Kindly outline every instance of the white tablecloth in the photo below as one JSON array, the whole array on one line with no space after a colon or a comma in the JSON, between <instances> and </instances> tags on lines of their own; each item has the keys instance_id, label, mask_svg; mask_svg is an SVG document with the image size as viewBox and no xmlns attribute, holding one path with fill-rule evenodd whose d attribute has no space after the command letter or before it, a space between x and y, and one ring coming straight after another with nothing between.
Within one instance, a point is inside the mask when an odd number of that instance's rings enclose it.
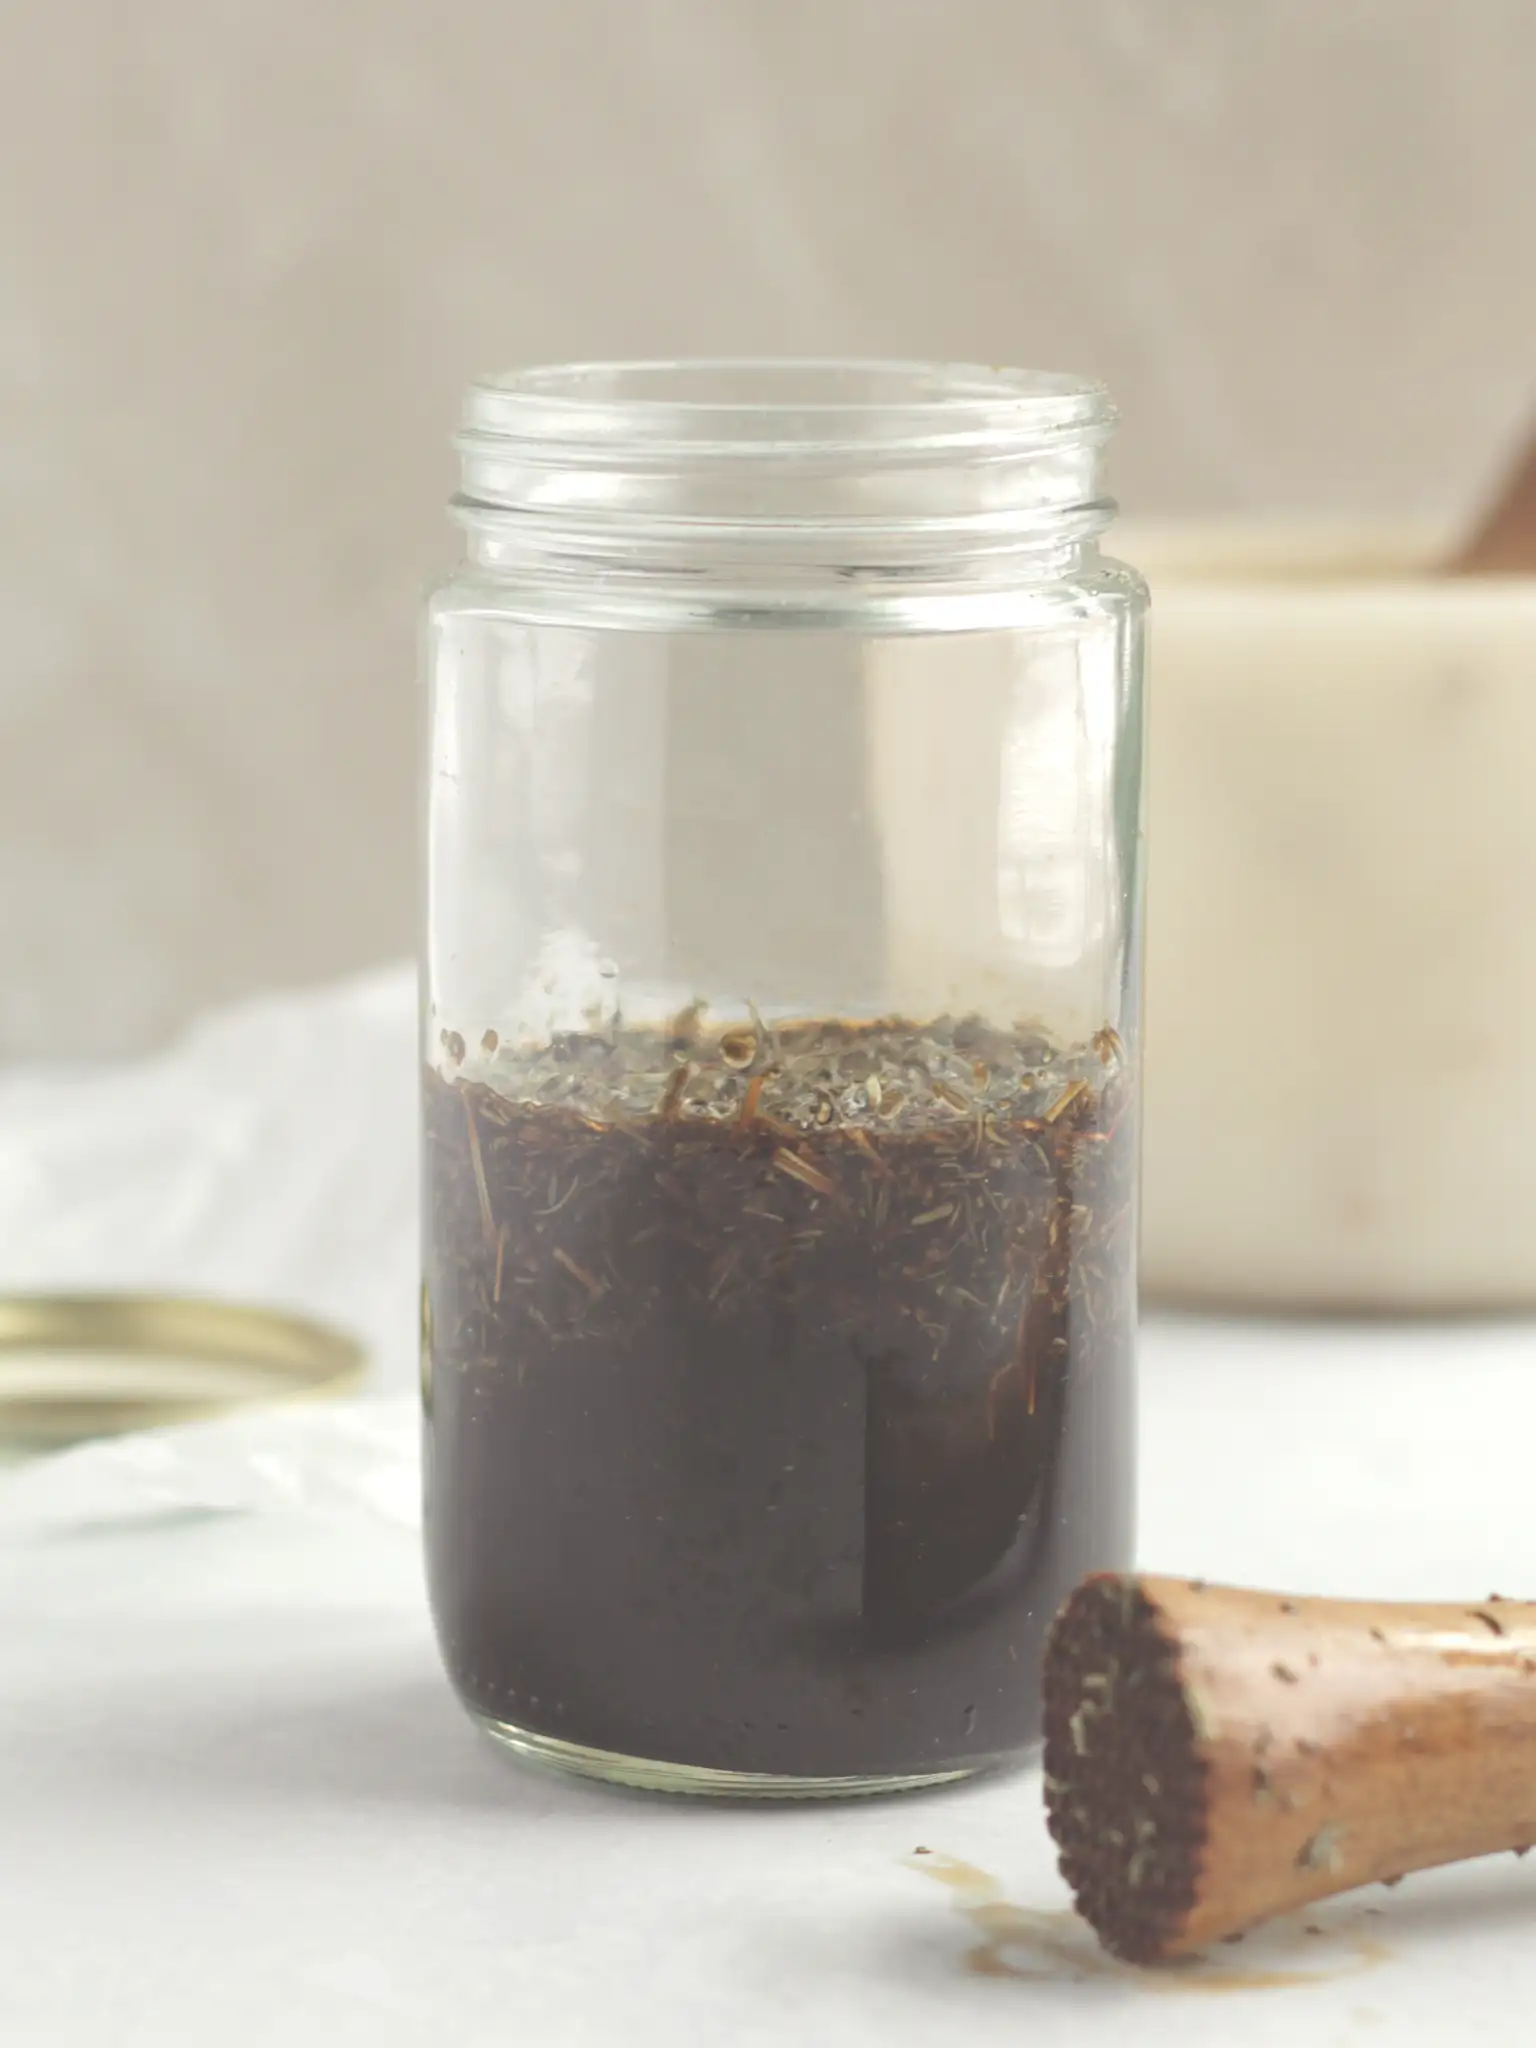
<instances>
[{"instance_id":1,"label":"white tablecloth","mask_svg":"<svg viewBox=\"0 0 1536 2048\"><path fill-rule=\"evenodd\" d=\"M278 1486L241 1512L140 1514L0 1536L0 2039L23 2048L188 2044L602 2044L1056 2044L1523 2041L1536 1985L1536 1864L1499 1859L1338 1901L1171 1979L1109 1967L1064 1912L1032 1773L934 1795L833 1808L727 1809L638 1799L517 1768L474 1735L441 1681L424 1609L414 1533L362 1488L319 1501ZM399 976L217 1022L151 1069L81 1082L20 1077L0 1089L0 1272L5 1284L99 1281L216 1286L341 1316L379 1346L382 1389L409 1379L413 1286L409 986ZM1451 1597L1536 1589L1529 1453L1536 1416L1536 1329L1517 1325L1264 1325L1163 1321L1145 1333L1142 1555L1148 1566L1312 1590ZM384 1436L409 1430L399 1402L378 1411Z\"/></svg>"}]
</instances>

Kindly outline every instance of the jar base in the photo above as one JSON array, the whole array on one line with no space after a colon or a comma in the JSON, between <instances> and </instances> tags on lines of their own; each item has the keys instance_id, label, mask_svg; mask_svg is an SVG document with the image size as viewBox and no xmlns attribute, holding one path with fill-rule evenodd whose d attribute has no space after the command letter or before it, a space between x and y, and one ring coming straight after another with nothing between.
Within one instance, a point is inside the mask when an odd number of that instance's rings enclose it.
<instances>
[{"instance_id":1,"label":"jar base","mask_svg":"<svg viewBox=\"0 0 1536 2048\"><path fill-rule=\"evenodd\" d=\"M738 1800L810 1800L879 1796L959 1783L994 1766L990 1758L939 1771L889 1775L814 1777L717 1769L632 1757L565 1741L475 1713L473 1719L495 1742L522 1759L567 1774L644 1792Z\"/></svg>"}]
</instances>

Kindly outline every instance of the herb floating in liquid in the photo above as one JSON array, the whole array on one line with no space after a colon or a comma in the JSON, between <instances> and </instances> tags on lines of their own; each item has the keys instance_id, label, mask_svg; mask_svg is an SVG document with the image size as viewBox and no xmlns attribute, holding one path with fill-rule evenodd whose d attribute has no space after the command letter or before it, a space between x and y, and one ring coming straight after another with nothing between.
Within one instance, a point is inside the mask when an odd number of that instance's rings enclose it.
<instances>
[{"instance_id":1,"label":"herb floating in liquid","mask_svg":"<svg viewBox=\"0 0 1536 2048\"><path fill-rule=\"evenodd\" d=\"M534 1052L484 1038L476 1077L458 1071L461 1034L443 1036L452 1075L426 1074L428 1235L436 1433L448 1374L463 1382L463 1429L504 1430L508 1458L536 1416L571 1484L590 1485L586 1537L623 1546L627 1596L688 1603L689 1544L714 1553L700 1585L734 1553L736 1584L766 1642L824 1609L836 1584L854 1644L920 1645L950 1612L978 1598L1050 1512L1070 1375L1128 1359L1132 1312L1130 1077L1114 1030L1064 1051L1036 1031L962 1022L741 1024L710 1034L697 1004L661 1032L563 1036ZM507 1545L535 1546L542 1507L486 1461L482 1444L440 1447L456 1473L476 1472L480 1498L455 1501L458 1549L440 1557L448 1606L466 1610L463 1683L488 1712L515 1719L529 1715L530 1657L541 1585L529 1567L472 1555L494 1521ZM683 1759L746 1768L860 1769L910 1764L881 1745L923 1752L922 1699L891 1710L845 1707L824 1752L776 1764L767 1734ZM555 1714L544 1732L655 1755L689 1741L665 1728L616 1733L608 1706ZM997 1751L1028 1739L1027 1706L999 1698L961 1706L960 1748ZM606 1597L568 1547L545 1560L551 1611ZM694 1589L700 1660L718 1673L728 1650L711 1636L708 1596ZM627 1402L634 1416L605 1455L636 1468L596 1469L594 1440ZM1001 1595L1048 1613L1053 1602L1021 1572ZM985 1668L1010 1654L1018 1686L1016 1646L992 1626ZM814 1455L777 1458L799 1429L818 1438ZM502 1663L504 1680L473 1679Z\"/></svg>"}]
</instances>

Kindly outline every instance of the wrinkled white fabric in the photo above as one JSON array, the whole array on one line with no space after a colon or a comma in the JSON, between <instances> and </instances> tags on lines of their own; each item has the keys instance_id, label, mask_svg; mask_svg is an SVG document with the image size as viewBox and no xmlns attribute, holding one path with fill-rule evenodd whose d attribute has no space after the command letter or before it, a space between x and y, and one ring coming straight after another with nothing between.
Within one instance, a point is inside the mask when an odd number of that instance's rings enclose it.
<instances>
[{"instance_id":1,"label":"wrinkled white fabric","mask_svg":"<svg viewBox=\"0 0 1536 2048\"><path fill-rule=\"evenodd\" d=\"M204 1293L317 1315L343 1326L369 1344L378 1388L414 1385L417 1275L415 972L403 966L318 991L267 998L213 1014L161 1055L125 1066L21 1069L0 1076L0 1291L115 1288Z\"/></svg>"},{"instance_id":2,"label":"wrinkled white fabric","mask_svg":"<svg viewBox=\"0 0 1536 2048\"><path fill-rule=\"evenodd\" d=\"M0 1291L129 1290L203 1294L321 1317L360 1338L369 1350L369 1394L360 1400L251 1409L204 1422L74 1448L8 1471L0 1481L0 1529L172 1510L352 1505L408 1525L416 1521L415 1419L418 1252L414 970L404 965L331 988L262 999L208 1017L163 1054L126 1066L15 1070L0 1078Z\"/></svg>"},{"instance_id":3,"label":"wrinkled white fabric","mask_svg":"<svg viewBox=\"0 0 1536 2048\"><path fill-rule=\"evenodd\" d=\"M417 1405L410 1396L259 1406L200 1422L88 1442L19 1466L0 1477L0 1540L183 1513L274 1512L362 1513L409 1532L420 1526L419 1429Z\"/></svg>"}]
</instances>

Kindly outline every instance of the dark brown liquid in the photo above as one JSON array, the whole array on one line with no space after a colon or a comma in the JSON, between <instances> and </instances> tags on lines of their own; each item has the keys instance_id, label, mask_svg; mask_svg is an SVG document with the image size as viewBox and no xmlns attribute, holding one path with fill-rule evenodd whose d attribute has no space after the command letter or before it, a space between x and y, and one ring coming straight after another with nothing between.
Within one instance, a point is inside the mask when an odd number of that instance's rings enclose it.
<instances>
[{"instance_id":1,"label":"dark brown liquid","mask_svg":"<svg viewBox=\"0 0 1536 2048\"><path fill-rule=\"evenodd\" d=\"M582 1040L545 1055L538 1087L426 1075L427 1551L437 1625L453 1682L477 1713L525 1730L646 1760L799 1777L920 1775L1009 1754L1037 1736L1041 1637L1060 1598L1084 1572L1127 1562L1131 1511L1132 1149L1118 1046L1070 1061L1038 1051L965 1061L973 1082L957 1086L963 1031L801 1026L784 1042L672 1046L667 1084L626 1115L624 1070L649 1063ZM576 1079L548 1079L567 1055Z\"/></svg>"}]
</instances>

